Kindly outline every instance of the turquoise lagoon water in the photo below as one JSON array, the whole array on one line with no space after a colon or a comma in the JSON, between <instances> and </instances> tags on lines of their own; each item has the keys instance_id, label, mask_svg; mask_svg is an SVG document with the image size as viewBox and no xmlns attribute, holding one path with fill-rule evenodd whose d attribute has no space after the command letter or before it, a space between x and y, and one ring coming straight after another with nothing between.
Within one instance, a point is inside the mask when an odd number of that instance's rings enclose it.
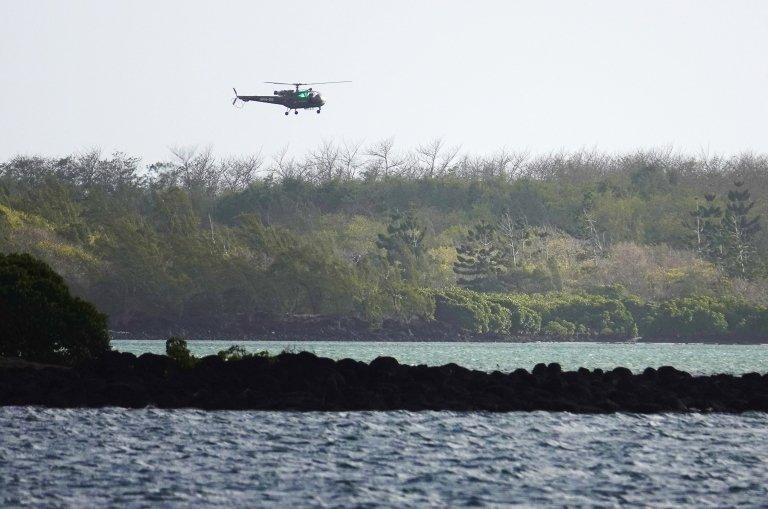
<instances>
[{"instance_id":1,"label":"turquoise lagoon water","mask_svg":"<svg viewBox=\"0 0 768 509\"><path fill-rule=\"evenodd\" d=\"M441 365L453 362L471 369L510 371L518 368L531 369L535 364L557 362L565 369L572 370L580 367L610 369L617 366L623 366L637 372L645 368L671 365L694 374L768 372L768 345L724 345L680 343L648 343L628 344L573 342L494 343L460 342L378 342L288 341L188 341L193 354L200 356L214 354L232 344L242 345L249 351L267 350L274 355L283 351L309 351L321 356L335 359L350 358L367 362L379 356L390 356L405 364ZM147 352L164 353L164 342L148 340L116 340L112 342L114 349L139 354Z\"/></svg>"}]
</instances>

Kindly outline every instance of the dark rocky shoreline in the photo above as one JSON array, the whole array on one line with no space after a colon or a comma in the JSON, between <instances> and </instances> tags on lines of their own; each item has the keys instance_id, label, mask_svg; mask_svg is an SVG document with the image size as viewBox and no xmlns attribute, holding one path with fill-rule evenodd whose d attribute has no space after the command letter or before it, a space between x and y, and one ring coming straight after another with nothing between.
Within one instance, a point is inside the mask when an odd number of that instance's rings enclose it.
<instances>
[{"instance_id":1,"label":"dark rocky shoreline","mask_svg":"<svg viewBox=\"0 0 768 509\"><path fill-rule=\"evenodd\" d=\"M155 328L141 327L124 331L111 331L112 338L164 340L171 336L177 336L198 340L218 340L223 338L227 341L271 340L284 341L334 341L421 342L508 342L557 341L563 339L541 334L508 336L492 333L475 333L457 328L437 321L415 320L408 324L392 320L386 320L378 327L373 327L366 321L352 317L324 315L292 315L279 318L260 316L256 320L245 323L233 323L226 327L215 330L170 326ZM606 336L592 340L627 342L627 337ZM573 338L575 342L582 338Z\"/></svg>"},{"instance_id":2,"label":"dark rocky shoreline","mask_svg":"<svg viewBox=\"0 0 768 509\"><path fill-rule=\"evenodd\" d=\"M98 361L75 368L42 365L20 361L0 360L0 405L33 405L62 408L115 406L124 407L197 408L211 410L241 409L319 411L405 410L499 411L566 411L580 413L637 412L727 412L768 411L768 374L694 376L671 367L649 368L639 375L620 367L609 371L581 369L564 373L557 364L539 364L532 371L518 370L511 373L472 371L454 364L437 367L400 365L395 359L380 356L369 364L349 359L336 361L306 353L284 353L272 358L260 357L226 361L216 356L203 357L193 368L183 369L171 358L159 355L110 352Z\"/></svg>"},{"instance_id":3,"label":"dark rocky shoreline","mask_svg":"<svg viewBox=\"0 0 768 509\"><path fill-rule=\"evenodd\" d=\"M767 339L759 337L738 337L720 334L709 336L698 335L694 338L631 338L624 335L591 335L583 334L567 337L544 334L506 335L491 333L476 333L458 328L436 321L415 320L408 324L387 319L379 328L373 328L365 321L351 317L318 315L314 316L289 316L281 318L262 316L252 322L230 324L228 328L212 330L173 326L169 324L163 327L139 327L123 331L110 331L113 339L133 339L164 340L171 336L178 336L196 340L224 340L230 343L240 341L341 341L404 342L506 342L514 343L531 342L601 342L622 343L633 342L666 343L757 344L765 343Z\"/></svg>"}]
</instances>

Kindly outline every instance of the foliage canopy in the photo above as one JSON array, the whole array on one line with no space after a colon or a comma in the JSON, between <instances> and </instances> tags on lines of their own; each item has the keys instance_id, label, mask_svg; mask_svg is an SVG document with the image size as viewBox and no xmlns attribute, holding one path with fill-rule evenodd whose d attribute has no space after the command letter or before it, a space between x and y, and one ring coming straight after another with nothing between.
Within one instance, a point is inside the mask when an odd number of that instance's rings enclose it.
<instances>
[{"instance_id":1,"label":"foliage canopy","mask_svg":"<svg viewBox=\"0 0 768 509\"><path fill-rule=\"evenodd\" d=\"M109 339L106 316L98 312L93 305L71 294L63 279L46 264L27 254L0 254L0 356L17 357L40 362L73 364L97 357L109 349Z\"/></svg>"},{"instance_id":2,"label":"foliage canopy","mask_svg":"<svg viewBox=\"0 0 768 509\"><path fill-rule=\"evenodd\" d=\"M538 157L505 152L484 156L461 154L438 142L411 151L400 151L389 139L366 148L328 142L298 158L282 150L269 159L261 155L218 159L208 150L176 149L171 160L143 166L137 158L93 152L61 158L17 157L0 164L0 253L27 252L47 262L79 296L99 304L114 329L168 334L180 329L203 333L246 332L256 323L289 315L331 315L358 318L376 327L391 321L405 323L442 317L471 331L536 331L572 337L587 334L632 334L632 327L665 335L671 328L651 328L649 316L664 316L687 331L686 312L663 307L661 303L688 299L743 300L753 306L768 305L768 232L759 225L768 208L768 156L749 154L731 157L690 157L661 150L612 155L595 152L556 153ZM644 306L624 305L635 321L629 320L617 302L626 297L605 294L605 289L620 287L638 298ZM722 330L718 316L701 311L695 321ZM743 318L740 330L760 324L759 314ZM725 316L729 332L734 326L727 312L712 310ZM547 299L558 303L551 312Z\"/></svg>"}]
</instances>

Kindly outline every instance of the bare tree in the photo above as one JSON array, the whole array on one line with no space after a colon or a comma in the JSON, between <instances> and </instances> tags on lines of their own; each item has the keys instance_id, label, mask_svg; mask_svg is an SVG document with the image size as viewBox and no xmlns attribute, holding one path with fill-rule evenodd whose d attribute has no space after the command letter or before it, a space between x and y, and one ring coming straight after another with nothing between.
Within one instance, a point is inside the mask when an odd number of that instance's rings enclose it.
<instances>
[{"instance_id":1,"label":"bare tree","mask_svg":"<svg viewBox=\"0 0 768 509\"><path fill-rule=\"evenodd\" d=\"M416 148L417 157L419 164L420 176L433 177L435 174L437 166L437 162L444 145L444 141L440 138L437 138L429 142Z\"/></svg>"},{"instance_id":2,"label":"bare tree","mask_svg":"<svg viewBox=\"0 0 768 509\"><path fill-rule=\"evenodd\" d=\"M457 145L455 146L446 148L442 153L439 158L439 162L436 169L438 175L441 176L445 175L451 172L453 166L458 157L459 152L461 147Z\"/></svg>"},{"instance_id":3,"label":"bare tree","mask_svg":"<svg viewBox=\"0 0 768 509\"><path fill-rule=\"evenodd\" d=\"M517 267L520 259L521 250L525 239L525 229L526 223L525 218L516 218L507 210L501 216L498 223L498 230L501 237L506 244L508 253L511 257L513 267Z\"/></svg>"},{"instance_id":4,"label":"bare tree","mask_svg":"<svg viewBox=\"0 0 768 509\"><path fill-rule=\"evenodd\" d=\"M393 151L394 142L394 138L390 138L380 141L371 146L365 154L372 159L367 166L366 173L373 178L391 176L403 162L402 158L398 158Z\"/></svg>"},{"instance_id":5,"label":"bare tree","mask_svg":"<svg viewBox=\"0 0 768 509\"><path fill-rule=\"evenodd\" d=\"M342 175L342 178L349 179L356 177L363 166L363 163L360 158L360 153L362 145L362 142L344 142L341 148L340 157L339 155Z\"/></svg>"},{"instance_id":6,"label":"bare tree","mask_svg":"<svg viewBox=\"0 0 768 509\"><path fill-rule=\"evenodd\" d=\"M223 187L227 190L232 192L244 190L256 180L261 169L264 163L264 159L260 150L257 154L253 154L240 158L229 158L221 163L222 169Z\"/></svg>"},{"instance_id":7,"label":"bare tree","mask_svg":"<svg viewBox=\"0 0 768 509\"><path fill-rule=\"evenodd\" d=\"M298 163L294 157L289 155L289 148L287 144L277 152L273 157L273 161L268 171L271 177L281 181L284 180L306 180L311 172L310 169L306 163Z\"/></svg>"},{"instance_id":8,"label":"bare tree","mask_svg":"<svg viewBox=\"0 0 768 509\"><path fill-rule=\"evenodd\" d=\"M338 146L331 141L323 141L320 147L309 152L306 165L312 168L314 173L313 177L320 182L325 182L333 180L338 177L340 154L340 150Z\"/></svg>"},{"instance_id":9,"label":"bare tree","mask_svg":"<svg viewBox=\"0 0 768 509\"><path fill-rule=\"evenodd\" d=\"M583 219L587 237L592 249L595 261L596 260L603 257L607 246L606 236L606 232L600 232L597 226L597 223L590 211L584 210L583 215Z\"/></svg>"},{"instance_id":10,"label":"bare tree","mask_svg":"<svg viewBox=\"0 0 768 509\"><path fill-rule=\"evenodd\" d=\"M210 146L200 149L196 146L182 147L170 147L171 152L176 158L176 162L172 165L177 183L188 189L199 187L204 189L211 194L217 194L221 181L221 166L217 165Z\"/></svg>"},{"instance_id":11,"label":"bare tree","mask_svg":"<svg viewBox=\"0 0 768 509\"><path fill-rule=\"evenodd\" d=\"M524 172L529 156L529 152L510 152L505 149L501 149L493 155L491 160L494 168L494 176L500 177L504 177L508 180L512 180L518 178Z\"/></svg>"},{"instance_id":12,"label":"bare tree","mask_svg":"<svg viewBox=\"0 0 768 509\"><path fill-rule=\"evenodd\" d=\"M445 175L458 155L460 148L459 146L447 148L442 138L437 138L428 143L417 147L415 155L418 167L418 176L431 178Z\"/></svg>"},{"instance_id":13,"label":"bare tree","mask_svg":"<svg viewBox=\"0 0 768 509\"><path fill-rule=\"evenodd\" d=\"M492 180L498 178L503 178L511 180L520 176L524 173L528 155L526 152L515 153L505 150L501 150L489 157L472 155L465 154L452 163L455 173L460 177L472 180ZM457 151L454 157L458 155Z\"/></svg>"}]
</instances>

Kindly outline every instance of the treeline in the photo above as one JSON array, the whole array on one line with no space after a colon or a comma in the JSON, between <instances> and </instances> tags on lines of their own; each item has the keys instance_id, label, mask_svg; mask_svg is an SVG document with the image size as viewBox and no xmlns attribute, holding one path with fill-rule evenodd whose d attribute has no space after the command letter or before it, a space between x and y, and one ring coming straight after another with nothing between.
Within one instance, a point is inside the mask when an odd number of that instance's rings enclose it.
<instances>
[{"instance_id":1,"label":"treeline","mask_svg":"<svg viewBox=\"0 0 768 509\"><path fill-rule=\"evenodd\" d=\"M299 158L283 150L271 157L215 158L210 150L175 149L170 160L144 166L138 158L93 152L61 158L19 157L0 163L0 252L28 252L48 262L74 290L109 315L112 329L160 334L235 331L246 334L260 320L288 315L335 315L359 318L377 328L387 320L402 323L436 320L479 333L540 334L564 337L629 336L761 335L762 305L768 304L767 261L768 234L760 225L768 204L768 156L748 154L731 157L690 157L661 150L618 155L584 152L538 156L501 152L484 158L463 154L438 140L409 151L397 151L390 139L368 146L327 143Z\"/></svg>"},{"instance_id":2,"label":"treeline","mask_svg":"<svg viewBox=\"0 0 768 509\"><path fill-rule=\"evenodd\" d=\"M437 321L480 334L511 336L551 337L566 340L590 339L619 340L641 337L666 340L705 340L758 341L768 339L768 307L733 298L691 297L666 299L660 302L644 301L635 297L606 289L603 295L578 294L559 292L540 294L478 293L460 288L435 293L436 307L434 317Z\"/></svg>"}]
</instances>

